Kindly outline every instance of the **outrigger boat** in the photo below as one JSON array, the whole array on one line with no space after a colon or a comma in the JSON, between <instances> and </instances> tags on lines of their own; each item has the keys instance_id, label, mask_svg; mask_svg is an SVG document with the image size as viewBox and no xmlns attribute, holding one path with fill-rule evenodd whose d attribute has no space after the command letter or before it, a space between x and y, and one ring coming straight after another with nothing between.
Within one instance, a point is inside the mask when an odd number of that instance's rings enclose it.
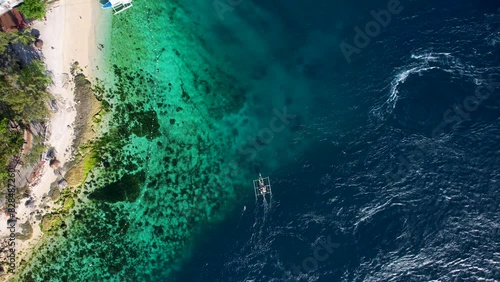
<instances>
[{"instance_id":1,"label":"outrigger boat","mask_svg":"<svg viewBox=\"0 0 500 282\"><path fill-rule=\"evenodd\" d=\"M103 5L102 6L103 9L106 9L111 8L114 12L115 15L124 11L127 9L132 7L132 0L109 0L108 2Z\"/></svg>"},{"instance_id":2,"label":"outrigger boat","mask_svg":"<svg viewBox=\"0 0 500 282\"><path fill-rule=\"evenodd\" d=\"M269 177L267 177L263 178L259 172L259 178L255 180L253 180L255 196L257 201L259 195L260 197L261 195L264 199L267 194L271 197L272 197L272 192Z\"/></svg>"}]
</instances>

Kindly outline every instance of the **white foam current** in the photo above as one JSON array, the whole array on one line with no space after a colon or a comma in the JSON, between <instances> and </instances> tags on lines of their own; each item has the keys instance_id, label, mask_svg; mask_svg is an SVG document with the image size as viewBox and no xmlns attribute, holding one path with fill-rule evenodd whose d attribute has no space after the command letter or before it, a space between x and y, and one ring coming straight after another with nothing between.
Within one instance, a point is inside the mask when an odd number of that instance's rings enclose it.
<instances>
[{"instance_id":1,"label":"white foam current","mask_svg":"<svg viewBox=\"0 0 500 282\"><path fill-rule=\"evenodd\" d=\"M480 84L483 79L480 75L482 71L471 65L467 65L450 53L442 52L427 52L429 51L410 55L411 59L406 66L396 69L393 77L389 83L384 89L389 89L389 92L385 101L371 110L371 113L380 119L385 119L386 116L392 112L401 96L399 91L399 87L406 82L407 78L413 75L423 75L425 72L436 69L449 73L457 77L467 77L476 84Z\"/></svg>"}]
</instances>

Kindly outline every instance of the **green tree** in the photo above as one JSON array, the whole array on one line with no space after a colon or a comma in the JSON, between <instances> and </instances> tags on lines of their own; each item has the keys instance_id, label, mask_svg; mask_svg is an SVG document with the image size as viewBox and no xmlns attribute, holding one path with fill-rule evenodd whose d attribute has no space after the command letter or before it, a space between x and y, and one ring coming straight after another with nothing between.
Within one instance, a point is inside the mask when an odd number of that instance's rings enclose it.
<instances>
[{"instance_id":1,"label":"green tree","mask_svg":"<svg viewBox=\"0 0 500 282\"><path fill-rule=\"evenodd\" d=\"M1 118L0 121L0 184L2 184L7 180L8 176L7 170L6 170L8 163L10 157L18 154L21 150L24 141L23 140L22 132L14 130L9 130L8 127L9 122L7 118Z\"/></svg>"},{"instance_id":2,"label":"green tree","mask_svg":"<svg viewBox=\"0 0 500 282\"><path fill-rule=\"evenodd\" d=\"M43 62L36 60L21 69L19 76L19 80L18 82L22 90L27 91L33 93L40 91L45 91L51 82L50 78L46 73L45 67Z\"/></svg>"},{"instance_id":3,"label":"green tree","mask_svg":"<svg viewBox=\"0 0 500 282\"><path fill-rule=\"evenodd\" d=\"M20 31L8 32L13 34L13 38L12 42L17 42L25 45L29 45L35 42L35 38L31 33L31 29L27 28L26 28L22 31Z\"/></svg>"},{"instance_id":4,"label":"green tree","mask_svg":"<svg viewBox=\"0 0 500 282\"><path fill-rule=\"evenodd\" d=\"M9 120L3 117L0 121L0 154L3 158L2 157L0 165L7 165L8 157L7 158L4 156L8 155L9 157L18 153L22 147L23 139L22 132L14 130L9 130L8 128Z\"/></svg>"},{"instance_id":5,"label":"green tree","mask_svg":"<svg viewBox=\"0 0 500 282\"><path fill-rule=\"evenodd\" d=\"M33 140L33 144L30 149L29 153L25 159L25 163L29 165L33 164L40 160L40 158L43 152L47 149L45 145L43 145L43 141L40 137L36 136L35 136Z\"/></svg>"},{"instance_id":6,"label":"green tree","mask_svg":"<svg viewBox=\"0 0 500 282\"><path fill-rule=\"evenodd\" d=\"M0 103L4 103L9 109L15 117L26 123L32 120L41 120L46 118L49 112L46 105L51 96L46 90L51 81L50 77L45 72L45 68L42 62L35 60L30 65L26 66L15 72L4 73L4 78L0 80Z\"/></svg>"},{"instance_id":7,"label":"green tree","mask_svg":"<svg viewBox=\"0 0 500 282\"><path fill-rule=\"evenodd\" d=\"M18 10L28 18L31 19L39 19L39 20L43 19L46 13L47 7L47 2L43 0L24 0L23 4L19 6Z\"/></svg>"},{"instance_id":8,"label":"green tree","mask_svg":"<svg viewBox=\"0 0 500 282\"><path fill-rule=\"evenodd\" d=\"M0 32L0 53L5 53L7 49L8 44L12 41L12 39L10 33L4 32Z\"/></svg>"},{"instance_id":9,"label":"green tree","mask_svg":"<svg viewBox=\"0 0 500 282\"><path fill-rule=\"evenodd\" d=\"M2 66L0 69L0 185L3 185L8 178L8 174L6 169L10 158L20 153L23 143L23 131L18 129L9 129L9 123L14 122L22 127L29 122L35 120L42 120L46 118L49 112L47 107L47 103L52 96L46 91L51 82L51 78L47 75L44 64L40 61L36 60L30 64L25 66L18 64L18 60L14 54L6 52L9 44L14 42L18 42L22 44L31 44L34 39L29 30L27 29L22 32L0 32L0 55L2 62ZM35 140L28 156L28 161L33 161L37 160L45 148L42 143Z\"/></svg>"},{"instance_id":10,"label":"green tree","mask_svg":"<svg viewBox=\"0 0 500 282\"><path fill-rule=\"evenodd\" d=\"M8 44L16 42L18 42L25 45L29 45L33 43L35 39L31 34L31 29L26 28L22 31L20 31L0 32L0 54L6 53Z\"/></svg>"}]
</instances>

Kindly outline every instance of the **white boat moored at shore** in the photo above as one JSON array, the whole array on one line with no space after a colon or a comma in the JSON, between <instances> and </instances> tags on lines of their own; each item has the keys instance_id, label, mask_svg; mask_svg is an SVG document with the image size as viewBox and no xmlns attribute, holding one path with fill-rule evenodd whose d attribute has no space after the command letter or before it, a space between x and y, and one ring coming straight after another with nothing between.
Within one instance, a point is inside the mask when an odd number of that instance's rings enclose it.
<instances>
[{"instance_id":1,"label":"white boat moored at shore","mask_svg":"<svg viewBox=\"0 0 500 282\"><path fill-rule=\"evenodd\" d=\"M131 8L133 6L132 1L133 0L109 0L108 2L103 5L102 6L103 9L111 8L114 12L115 15L124 11L127 9Z\"/></svg>"}]
</instances>

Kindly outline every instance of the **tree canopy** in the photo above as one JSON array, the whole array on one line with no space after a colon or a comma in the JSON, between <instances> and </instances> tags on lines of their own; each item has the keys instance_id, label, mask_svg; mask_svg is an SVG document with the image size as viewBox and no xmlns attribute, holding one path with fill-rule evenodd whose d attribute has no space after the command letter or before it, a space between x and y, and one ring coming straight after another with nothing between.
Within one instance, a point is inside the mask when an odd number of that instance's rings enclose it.
<instances>
[{"instance_id":1,"label":"tree canopy","mask_svg":"<svg viewBox=\"0 0 500 282\"><path fill-rule=\"evenodd\" d=\"M37 19L39 20L43 19L46 13L47 7L47 1L43 0L24 0L23 4L19 6L18 10L28 18L31 19Z\"/></svg>"},{"instance_id":2,"label":"tree canopy","mask_svg":"<svg viewBox=\"0 0 500 282\"><path fill-rule=\"evenodd\" d=\"M18 31L0 32L0 54L4 54L7 50L7 46L11 43L19 43L23 44L28 45L34 42L35 39L31 34L29 29L25 29L24 31Z\"/></svg>"},{"instance_id":3,"label":"tree canopy","mask_svg":"<svg viewBox=\"0 0 500 282\"><path fill-rule=\"evenodd\" d=\"M8 127L9 122L7 118L0 118L0 161L2 165L0 172L0 183L2 183L7 179L8 175L6 171L3 166L7 165L8 159L12 156L18 154L22 147L23 141L23 137L22 132L14 130L9 130Z\"/></svg>"},{"instance_id":4,"label":"tree canopy","mask_svg":"<svg viewBox=\"0 0 500 282\"><path fill-rule=\"evenodd\" d=\"M35 60L28 65L22 65L14 55L7 52L8 43L16 42L27 44L33 43L33 38L28 31L21 32L0 32L0 61L3 61L0 65L0 184L5 182L8 175L6 171L6 167L10 157L17 155L21 150L23 142L23 133L22 129L31 121L43 120L47 118L49 111L47 105L52 96L46 91L51 82L50 77L46 74L45 66L42 61ZM20 128L16 129L9 128L9 124L13 124L20 125ZM36 149L40 151L40 145ZM32 158L36 159L36 155Z\"/></svg>"},{"instance_id":5,"label":"tree canopy","mask_svg":"<svg viewBox=\"0 0 500 282\"><path fill-rule=\"evenodd\" d=\"M0 101L5 107L10 117L20 121L26 123L32 120L41 120L46 118L48 114L47 103L51 96L46 90L51 81L49 76L45 72L45 68L42 62L35 60L30 64L19 69L20 70L11 69L11 72L5 72L0 82Z\"/></svg>"}]
</instances>

